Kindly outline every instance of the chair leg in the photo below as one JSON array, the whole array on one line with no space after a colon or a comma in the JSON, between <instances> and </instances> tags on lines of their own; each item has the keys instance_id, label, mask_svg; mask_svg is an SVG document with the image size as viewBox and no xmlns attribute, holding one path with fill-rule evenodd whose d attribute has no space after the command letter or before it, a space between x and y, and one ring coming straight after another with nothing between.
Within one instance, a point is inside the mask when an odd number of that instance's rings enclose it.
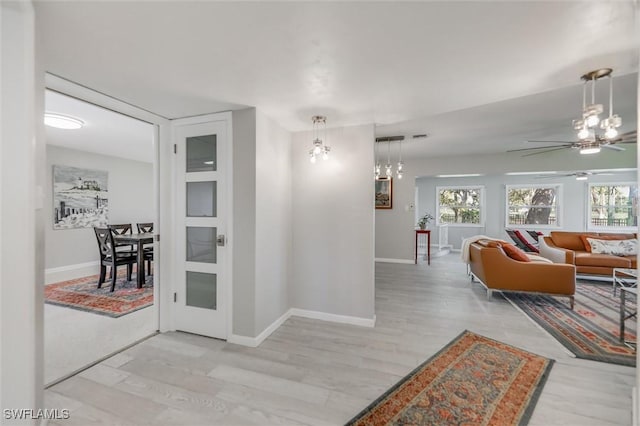
<instances>
[{"instance_id":1,"label":"chair leg","mask_svg":"<svg viewBox=\"0 0 640 426\"><path fill-rule=\"evenodd\" d=\"M570 301L570 309L573 310L574 310L574 298L575 300L574 296L571 296L569 297Z\"/></svg>"},{"instance_id":2,"label":"chair leg","mask_svg":"<svg viewBox=\"0 0 640 426\"><path fill-rule=\"evenodd\" d=\"M98 284L98 288L102 288L101 287L105 280L106 270L106 266L101 264L100 267L100 274Z\"/></svg>"},{"instance_id":3,"label":"chair leg","mask_svg":"<svg viewBox=\"0 0 640 426\"><path fill-rule=\"evenodd\" d=\"M131 281L132 277L132 269L133 265L130 263L128 264L127 265L127 281Z\"/></svg>"},{"instance_id":4,"label":"chair leg","mask_svg":"<svg viewBox=\"0 0 640 426\"><path fill-rule=\"evenodd\" d=\"M149 260L147 260L147 270L150 276L151 275L152 275L151 265L151 261Z\"/></svg>"},{"instance_id":5,"label":"chair leg","mask_svg":"<svg viewBox=\"0 0 640 426\"><path fill-rule=\"evenodd\" d=\"M114 292L116 283L117 275L117 266L114 264L111 269L111 292Z\"/></svg>"}]
</instances>

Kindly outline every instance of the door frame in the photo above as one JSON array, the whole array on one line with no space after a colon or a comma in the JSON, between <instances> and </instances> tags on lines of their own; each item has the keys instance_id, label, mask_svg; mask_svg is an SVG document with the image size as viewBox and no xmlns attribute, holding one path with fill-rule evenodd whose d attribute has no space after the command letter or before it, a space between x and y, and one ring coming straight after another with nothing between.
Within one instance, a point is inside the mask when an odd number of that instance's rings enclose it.
<instances>
[{"instance_id":1,"label":"door frame","mask_svg":"<svg viewBox=\"0 0 640 426\"><path fill-rule=\"evenodd\" d=\"M226 172L224 190L224 213L226 221L225 244L226 251L223 264L226 289L224 299L226 314L226 340L230 339L233 334L233 234L233 150L232 111L222 112L181 118L171 120L171 143L173 147L177 142L176 127L215 122L225 122L227 142L225 164ZM172 164L172 200L177 198L179 170L178 157L174 152ZM180 281L178 276L180 272L177 264L180 260L174 255L171 260L173 272L171 290L171 294L178 291L177 285ZM178 205L174 202L174 209L172 213L173 221L173 228L172 233L175 238L178 232L178 221L176 217ZM175 312L176 304L171 302L171 330L176 330Z\"/></svg>"},{"instance_id":2,"label":"door frame","mask_svg":"<svg viewBox=\"0 0 640 426\"><path fill-rule=\"evenodd\" d=\"M171 277L171 266L167 260L169 248L173 239L167 230L172 229L167 222L174 220L170 215L165 213L167 206L172 206L170 196L161 193L163 176L160 171L166 174L171 170L171 165L167 161L168 156L162 151L168 151L171 142L169 120L166 118L74 82L50 73L46 73L44 88L79 100L153 125L153 185L154 195L153 199L154 215L154 221L158 226L157 232L162 236L161 241L154 241L154 251L158 256L156 263L158 267L154 267L154 306L156 310L155 327L157 331L168 331L167 327L163 325L163 317L167 315L170 289L168 285L163 285L163 277Z\"/></svg>"}]
</instances>

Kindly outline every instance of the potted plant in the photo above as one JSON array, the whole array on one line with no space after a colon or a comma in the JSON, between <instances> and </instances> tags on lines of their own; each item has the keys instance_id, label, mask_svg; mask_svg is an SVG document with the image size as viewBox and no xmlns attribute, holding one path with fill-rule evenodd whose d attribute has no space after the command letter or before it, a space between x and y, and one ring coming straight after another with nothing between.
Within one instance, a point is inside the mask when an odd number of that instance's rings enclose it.
<instances>
[{"instance_id":1,"label":"potted plant","mask_svg":"<svg viewBox=\"0 0 640 426\"><path fill-rule=\"evenodd\" d=\"M427 226L434 218L431 214L427 212L418 220L417 225L418 225L420 229L426 229Z\"/></svg>"}]
</instances>

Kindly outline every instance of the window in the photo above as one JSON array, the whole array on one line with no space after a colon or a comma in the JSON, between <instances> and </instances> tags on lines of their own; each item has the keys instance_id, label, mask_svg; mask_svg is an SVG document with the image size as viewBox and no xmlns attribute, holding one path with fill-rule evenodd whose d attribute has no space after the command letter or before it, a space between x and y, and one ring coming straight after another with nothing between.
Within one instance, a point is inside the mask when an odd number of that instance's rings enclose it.
<instances>
[{"instance_id":1,"label":"window","mask_svg":"<svg viewBox=\"0 0 640 426\"><path fill-rule=\"evenodd\" d=\"M484 193L484 188L480 186L462 186L458 187L437 187L438 201L438 205L437 224L466 225L483 225L484 221L483 213Z\"/></svg>"},{"instance_id":2,"label":"window","mask_svg":"<svg viewBox=\"0 0 640 426\"><path fill-rule=\"evenodd\" d=\"M507 226L528 225L534 227L547 227L551 226L556 227L560 226L559 219L559 200L561 192L561 185L531 185L515 186L507 185L506 190L507 215L506 220Z\"/></svg>"},{"instance_id":3,"label":"window","mask_svg":"<svg viewBox=\"0 0 640 426\"><path fill-rule=\"evenodd\" d=\"M589 184L589 228L613 228L617 229L624 228L633 228L637 227L638 188L636 184L632 183L609 183L605 184Z\"/></svg>"}]
</instances>

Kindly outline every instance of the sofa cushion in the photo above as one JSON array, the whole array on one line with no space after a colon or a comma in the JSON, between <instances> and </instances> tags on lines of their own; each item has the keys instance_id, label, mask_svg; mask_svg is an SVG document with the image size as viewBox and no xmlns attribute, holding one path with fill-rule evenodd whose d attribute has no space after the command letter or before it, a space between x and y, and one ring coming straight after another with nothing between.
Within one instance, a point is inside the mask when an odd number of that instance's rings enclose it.
<instances>
[{"instance_id":1,"label":"sofa cushion","mask_svg":"<svg viewBox=\"0 0 640 426\"><path fill-rule=\"evenodd\" d=\"M592 238L587 238L588 243L591 245L592 253L607 254L618 256L630 256L638 254L638 245L636 239L612 240L603 240Z\"/></svg>"},{"instance_id":2,"label":"sofa cushion","mask_svg":"<svg viewBox=\"0 0 640 426\"><path fill-rule=\"evenodd\" d=\"M575 252L575 266L590 266L616 268L631 268L631 260L628 258L620 256L616 256L605 254L599 254L584 252Z\"/></svg>"},{"instance_id":3,"label":"sofa cushion","mask_svg":"<svg viewBox=\"0 0 640 426\"><path fill-rule=\"evenodd\" d=\"M512 244L502 244L502 248L507 255L511 259L523 262L531 262L531 260L524 251Z\"/></svg>"},{"instance_id":4,"label":"sofa cushion","mask_svg":"<svg viewBox=\"0 0 640 426\"><path fill-rule=\"evenodd\" d=\"M598 238L598 234L594 233L567 232L563 231L551 231L550 236L552 241L555 246L576 251L585 251L585 247L583 242L580 236L585 235L594 238Z\"/></svg>"},{"instance_id":5,"label":"sofa cushion","mask_svg":"<svg viewBox=\"0 0 640 426\"><path fill-rule=\"evenodd\" d=\"M592 250L591 245L588 239L608 240L606 241L613 240L618 240L635 239L634 235L628 234L600 234L596 236L592 236L588 234L583 234L579 236L582 240L586 251L591 252Z\"/></svg>"}]
</instances>

